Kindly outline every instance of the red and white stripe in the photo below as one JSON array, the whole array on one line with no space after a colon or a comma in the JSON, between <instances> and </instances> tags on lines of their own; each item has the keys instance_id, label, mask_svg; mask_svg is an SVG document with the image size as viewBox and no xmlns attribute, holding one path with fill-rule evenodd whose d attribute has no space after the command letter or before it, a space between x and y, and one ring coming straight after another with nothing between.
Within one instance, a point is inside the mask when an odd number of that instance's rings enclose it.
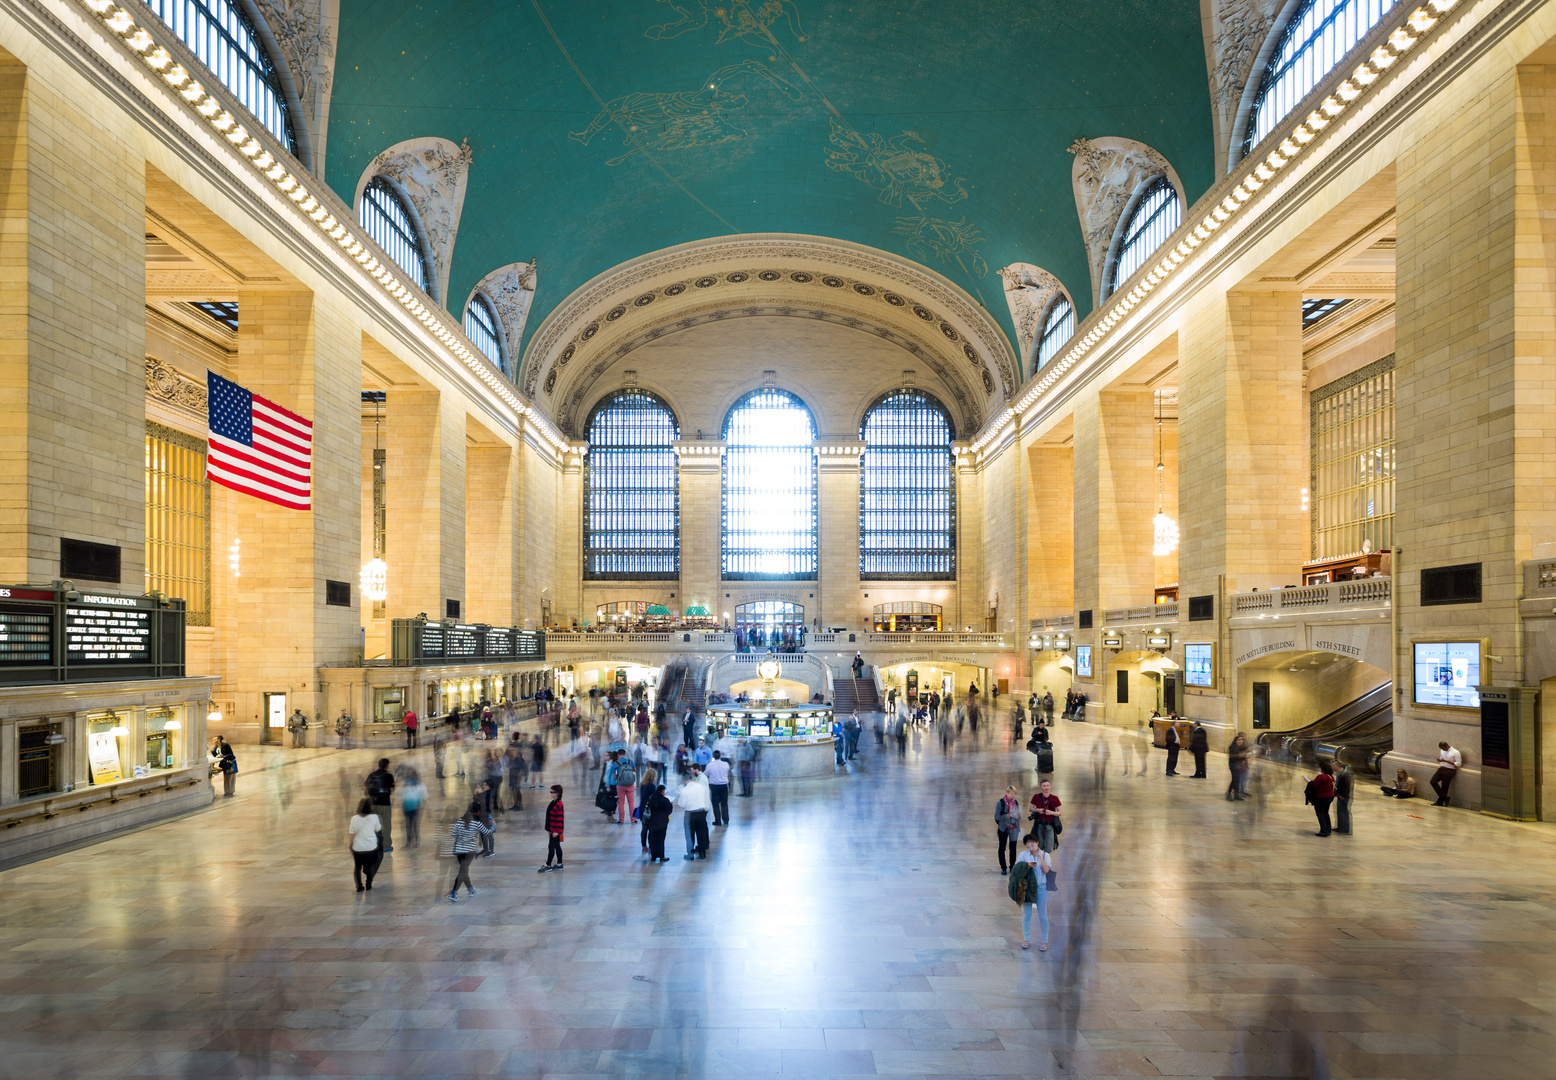
<instances>
[{"instance_id":1,"label":"red and white stripe","mask_svg":"<svg viewBox=\"0 0 1556 1080\"><path fill-rule=\"evenodd\" d=\"M252 396L253 448L214 434L209 434L208 476L225 486L286 507L305 511L311 509L311 422L257 395Z\"/></svg>"}]
</instances>

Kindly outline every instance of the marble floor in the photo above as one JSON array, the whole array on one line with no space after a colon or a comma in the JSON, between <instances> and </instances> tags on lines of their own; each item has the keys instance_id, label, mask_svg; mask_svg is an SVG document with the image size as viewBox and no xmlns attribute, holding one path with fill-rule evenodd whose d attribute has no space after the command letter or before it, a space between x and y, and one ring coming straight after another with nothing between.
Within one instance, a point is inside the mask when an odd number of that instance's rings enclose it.
<instances>
[{"instance_id":1,"label":"marble floor","mask_svg":"<svg viewBox=\"0 0 1556 1080\"><path fill-rule=\"evenodd\" d=\"M1224 802L1224 762L1213 756L1211 779L1165 778L1157 751L1146 776L1124 775L1116 733L1061 722L1054 784L1066 811L1050 952L1020 951L1020 921L996 867L991 810L1006 782L1031 792L1031 759L1002 733L942 750L928 738L901 759L871 747L851 776L760 784L754 798L737 800L707 862L682 862L679 825L670 830L671 864L645 866L634 828L605 823L569 766L551 770L568 788L567 871L541 875L540 792L498 826L497 855L473 865L478 896L452 906L441 898L447 871L430 842L390 854L371 894L353 891L344 834L353 791L378 751L244 750L238 794L199 814L0 873L0 1075L11 1077L436 1077L632 1075L1362 1077L1535 1080L1556 1074L1556 828L1511 824L1360 791L1354 836L1319 839L1293 773L1267 767L1249 803ZM432 821L449 821L461 782L450 779L431 809Z\"/></svg>"}]
</instances>

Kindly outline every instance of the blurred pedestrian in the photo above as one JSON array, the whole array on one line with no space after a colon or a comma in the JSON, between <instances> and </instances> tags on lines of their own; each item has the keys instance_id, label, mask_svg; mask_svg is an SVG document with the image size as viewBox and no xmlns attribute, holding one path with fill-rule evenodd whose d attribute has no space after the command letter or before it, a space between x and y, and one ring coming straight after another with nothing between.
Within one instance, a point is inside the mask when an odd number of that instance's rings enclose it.
<instances>
[{"instance_id":1,"label":"blurred pedestrian","mask_svg":"<svg viewBox=\"0 0 1556 1080\"><path fill-rule=\"evenodd\" d=\"M540 736L537 732L533 737L530 746L531 755L530 766L530 779L533 787L538 790L543 786L543 778L546 762L546 749Z\"/></svg>"},{"instance_id":2,"label":"blurred pedestrian","mask_svg":"<svg viewBox=\"0 0 1556 1080\"><path fill-rule=\"evenodd\" d=\"M1250 745L1246 737L1242 732L1237 732L1227 749L1228 763L1231 777L1226 794L1227 801L1247 799Z\"/></svg>"},{"instance_id":3,"label":"blurred pedestrian","mask_svg":"<svg viewBox=\"0 0 1556 1080\"><path fill-rule=\"evenodd\" d=\"M1014 786L1007 786L1003 797L996 803L995 816L997 831L997 851L1001 874L1006 875L1015 865L1018 838L1021 834L1021 814L1017 792Z\"/></svg>"},{"instance_id":4,"label":"blurred pedestrian","mask_svg":"<svg viewBox=\"0 0 1556 1080\"><path fill-rule=\"evenodd\" d=\"M364 794L371 799L377 813L381 815L384 845L383 849L385 853L392 852L391 802L396 780L387 767L390 763L388 758L383 758L378 761L376 769L369 773L364 782Z\"/></svg>"},{"instance_id":5,"label":"blurred pedestrian","mask_svg":"<svg viewBox=\"0 0 1556 1080\"><path fill-rule=\"evenodd\" d=\"M451 825L452 851L457 864L456 873L448 898L452 902L457 902L457 892L461 882L467 887L467 896L475 896L475 891L469 875L469 867L480 848L482 837L490 833L492 828L479 820L481 808L479 803L472 801L463 815Z\"/></svg>"},{"instance_id":6,"label":"blurred pedestrian","mask_svg":"<svg viewBox=\"0 0 1556 1080\"><path fill-rule=\"evenodd\" d=\"M523 810L522 793L528 770L520 735L517 731L510 736L510 741L504 753L511 803L508 810Z\"/></svg>"},{"instance_id":7,"label":"blurred pedestrian","mask_svg":"<svg viewBox=\"0 0 1556 1080\"><path fill-rule=\"evenodd\" d=\"M419 847L419 815L427 799L427 789L420 779L418 773L414 768L406 767L404 781L401 787L401 804L404 817L406 842L413 848Z\"/></svg>"},{"instance_id":8,"label":"blurred pedestrian","mask_svg":"<svg viewBox=\"0 0 1556 1080\"><path fill-rule=\"evenodd\" d=\"M730 766L723 758L721 751L715 750L704 772L707 781L714 826L729 826L729 788Z\"/></svg>"},{"instance_id":9,"label":"blurred pedestrian","mask_svg":"<svg viewBox=\"0 0 1556 1080\"><path fill-rule=\"evenodd\" d=\"M690 860L700 857L705 859L709 844L707 813L712 801L700 767L694 764L690 766L690 775L675 798L675 806L682 810L686 842L685 859Z\"/></svg>"},{"instance_id":10,"label":"blurred pedestrian","mask_svg":"<svg viewBox=\"0 0 1556 1080\"><path fill-rule=\"evenodd\" d=\"M752 793L755 767L755 745L753 740L748 737L740 740L738 746L738 768L741 784L740 797L750 797Z\"/></svg>"},{"instance_id":11,"label":"blurred pedestrian","mask_svg":"<svg viewBox=\"0 0 1556 1080\"><path fill-rule=\"evenodd\" d=\"M1314 808L1320 829L1316 835L1322 837L1330 837L1332 830L1330 810L1335 794L1335 789L1331 766L1328 762L1320 762L1319 771L1308 783L1305 790L1305 798Z\"/></svg>"},{"instance_id":12,"label":"blurred pedestrian","mask_svg":"<svg viewBox=\"0 0 1556 1080\"><path fill-rule=\"evenodd\" d=\"M413 749L419 747L419 719L414 709L408 709L404 715L403 720L406 736L406 749Z\"/></svg>"},{"instance_id":13,"label":"blurred pedestrian","mask_svg":"<svg viewBox=\"0 0 1556 1080\"><path fill-rule=\"evenodd\" d=\"M1208 735L1200 721L1194 720L1190 733L1189 748L1195 762L1195 771L1190 778L1206 778L1206 759L1208 751Z\"/></svg>"},{"instance_id":14,"label":"blurred pedestrian","mask_svg":"<svg viewBox=\"0 0 1556 1080\"><path fill-rule=\"evenodd\" d=\"M650 863L663 863L667 861L664 850L665 837L674 805L666 795L666 788L662 785L655 785L654 790L644 805L642 815L647 842L646 850L650 855Z\"/></svg>"},{"instance_id":15,"label":"blurred pedestrian","mask_svg":"<svg viewBox=\"0 0 1556 1080\"><path fill-rule=\"evenodd\" d=\"M544 827L548 837L548 845L546 863L538 872L563 871L564 812L562 785L554 785L549 788L553 797L546 807L544 818ZM553 856L556 862L553 867Z\"/></svg>"},{"instance_id":16,"label":"blurred pedestrian","mask_svg":"<svg viewBox=\"0 0 1556 1080\"><path fill-rule=\"evenodd\" d=\"M368 798L364 797L358 801L357 811L348 824L348 847L353 857L353 875L357 892L370 890L379 863L381 836L381 821Z\"/></svg>"},{"instance_id":17,"label":"blurred pedestrian","mask_svg":"<svg viewBox=\"0 0 1556 1080\"><path fill-rule=\"evenodd\" d=\"M1337 758L1334 764L1335 772L1334 776L1336 820L1335 831L1345 835L1350 835L1352 831L1351 822L1351 800L1354 789L1354 776L1349 766Z\"/></svg>"},{"instance_id":18,"label":"blurred pedestrian","mask_svg":"<svg viewBox=\"0 0 1556 1080\"><path fill-rule=\"evenodd\" d=\"M334 729L338 738L338 749L351 749L351 732L354 721L345 708L342 708L334 723Z\"/></svg>"},{"instance_id":19,"label":"blurred pedestrian","mask_svg":"<svg viewBox=\"0 0 1556 1080\"><path fill-rule=\"evenodd\" d=\"M1031 919L1034 907L1039 917L1040 942L1038 951L1048 951L1049 921L1047 911L1047 877L1052 868L1051 860L1032 834L1023 836L1024 849L1018 856L1007 887L1009 896L1022 908L1023 950L1030 948Z\"/></svg>"}]
</instances>

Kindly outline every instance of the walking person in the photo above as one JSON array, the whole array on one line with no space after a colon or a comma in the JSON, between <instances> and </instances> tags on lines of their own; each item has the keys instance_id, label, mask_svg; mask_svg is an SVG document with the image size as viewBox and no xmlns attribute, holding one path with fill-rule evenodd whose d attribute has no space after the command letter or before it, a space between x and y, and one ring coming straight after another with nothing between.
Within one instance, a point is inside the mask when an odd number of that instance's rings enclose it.
<instances>
[{"instance_id":1,"label":"walking person","mask_svg":"<svg viewBox=\"0 0 1556 1080\"><path fill-rule=\"evenodd\" d=\"M1022 908L1023 950L1030 948L1031 920L1034 907L1039 917L1040 942L1039 951L1048 951L1049 920L1047 912L1047 878L1052 869L1052 863L1048 853L1041 848L1036 838L1029 834L1023 837L1025 848L1018 856L1007 887L1009 896Z\"/></svg>"},{"instance_id":2,"label":"walking person","mask_svg":"<svg viewBox=\"0 0 1556 1080\"><path fill-rule=\"evenodd\" d=\"M1228 763L1231 777L1225 796L1228 801L1241 801L1247 798L1250 746L1246 736L1241 732L1237 732L1227 749Z\"/></svg>"},{"instance_id":3,"label":"walking person","mask_svg":"<svg viewBox=\"0 0 1556 1080\"><path fill-rule=\"evenodd\" d=\"M1177 776L1176 767L1180 749L1180 742L1176 724L1170 721L1164 731L1164 741L1167 752L1165 775L1170 776Z\"/></svg>"},{"instance_id":4,"label":"walking person","mask_svg":"<svg viewBox=\"0 0 1556 1080\"><path fill-rule=\"evenodd\" d=\"M1206 778L1206 757L1208 753L1208 735L1200 722L1195 720L1190 732L1189 748L1195 762L1195 770L1191 778Z\"/></svg>"},{"instance_id":5,"label":"walking person","mask_svg":"<svg viewBox=\"0 0 1556 1080\"><path fill-rule=\"evenodd\" d=\"M457 863L456 874L448 896L449 902L458 902L457 892L461 882L466 886L468 896L475 896L475 891L469 875L469 867L480 849L482 837L492 831L490 827L479 820L481 808L479 803L472 801L463 815L451 825L452 851Z\"/></svg>"},{"instance_id":6,"label":"walking person","mask_svg":"<svg viewBox=\"0 0 1556 1080\"><path fill-rule=\"evenodd\" d=\"M510 738L510 742L504 753L507 770L508 784L512 800L508 810L523 810L523 798L522 793L528 769L520 734L515 731Z\"/></svg>"},{"instance_id":7,"label":"walking person","mask_svg":"<svg viewBox=\"0 0 1556 1080\"><path fill-rule=\"evenodd\" d=\"M712 759L703 771L707 781L714 826L727 826L729 822L729 788L730 766L722 757L722 752L716 749L712 755Z\"/></svg>"},{"instance_id":8,"label":"walking person","mask_svg":"<svg viewBox=\"0 0 1556 1080\"><path fill-rule=\"evenodd\" d=\"M648 853L649 849L648 843L649 821L648 805L659 786L658 782L659 772L651 765L643 771L638 793L637 814L640 824L640 843L643 853Z\"/></svg>"},{"instance_id":9,"label":"walking person","mask_svg":"<svg viewBox=\"0 0 1556 1080\"><path fill-rule=\"evenodd\" d=\"M857 757L858 745L861 729L861 724L857 715L857 711L852 711L849 716L843 722L843 727L845 742L845 759L851 761Z\"/></svg>"},{"instance_id":10,"label":"walking person","mask_svg":"<svg viewBox=\"0 0 1556 1080\"><path fill-rule=\"evenodd\" d=\"M1457 773L1462 766L1462 754L1445 741L1439 743L1439 751L1438 768L1429 782L1438 797L1433 806L1451 806L1450 794L1452 785Z\"/></svg>"},{"instance_id":11,"label":"walking person","mask_svg":"<svg viewBox=\"0 0 1556 1080\"><path fill-rule=\"evenodd\" d=\"M706 858L709 842L707 815L711 800L700 766L693 764L687 780L675 797L675 806L682 810L686 841L685 859Z\"/></svg>"},{"instance_id":12,"label":"walking person","mask_svg":"<svg viewBox=\"0 0 1556 1080\"><path fill-rule=\"evenodd\" d=\"M754 777L755 757L755 750L751 738L743 738L738 742L737 757L737 763L741 785L740 797L750 797L752 793L752 786Z\"/></svg>"},{"instance_id":13,"label":"walking person","mask_svg":"<svg viewBox=\"0 0 1556 1080\"><path fill-rule=\"evenodd\" d=\"M1021 814L1017 792L1014 786L1008 786L1003 796L996 805L995 816L997 831L997 851L1001 874L1005 875L1015 868L1018 838L1021 834Z\"/></svg>"},{"instance_id":14,"label":"walking person","mask_svg":"<svg viewBox=\"0 0 1556 1080\"><path fill-rule=\"evenodd\" d=\"M419 847L419 814L427 799L427 789L414 768L407 768L405 779L401 788L401 803L404 819L406 843L413 849Z\"/></svg>"},{"instance_id":15,"label":"walking person","mask_svg":"<svg viewBox=\"0 0 1556 1080\"><path fill-rule=\"evenodd\" d=\"M1332 833L1330 810L1335 794L1335 787L1331 767L1328 762L1321 762L1318 774L1311 778L1306 789L1306 799L1314 808L1320 829L1316 836L1327 837Z\"/></svg>"},{"instance_id":16,"label":"walking person","mask_svg":"<svg viewBox=\"0 0 1556 1080\"><path fill-rule=\"evenodd\" d=\"M485 752L485 769L487 790L486 797L486 815L489 819L494 813L505 813L501 797L501 788L507 764L506 752L494 746Z\"/></svg>"},{"instance_id":17,"label":"walking person","mask_svg":"<svg viewBox=\"0 0 1556 1080\"><path fill-rule=\"evenodd\" d=\"M370 800L381 817L384 853L392 853L391 800L396 781L388 768L390 762L387 757L378 760L377 768L368 775L364 782L364 793Z\"/></svg>"},{"instance_id":18,"label":"walking person","mask_svg":"<svg viewBox=\"0 0 1556 1080\"><path fill-rule=\"evenodd\" d=\"M365 797L359 800L356 813L348 824L348 847L353 857L353 875L357 892L371 890L374 877L378 868L381 837L381 822L369 799Z\"/></svg>"},{"instance_id":19,"label":"walking person","mask_svg":"<svg viewBox=\"0 0 1556 1080\"><path fill-rule=\"evenodd\" d=\"M655 785L654 790L645 803L642 814L647 840L647 850L650 856L650 864L667 862L664 850L665 837L674 805L667 796L664 785Z\"/></svg>"},{"instance_id":20,"label":"walking person","mask_svg":"<svg viewBox=\"0 0 1556 1080\"><path fill-rule=\"evenodd\" d=\"M405 714L403 720L406 736L406 749L416 749L419 745L419 719L414 709L408 709Z\"/></svg>"},{"instance_id":21,"label":"walking person","mask_svg":"<svg viewBox=\"0 0 1556 1080\"><path fill-rule=\"evenodd\" d=\"M546 748L538 732L533 736L530 746L531 754L530 769L530 779L534 788L539 790L542 786L547 753Z\"/></svg>"},{"instance_id":22,"label":"walking person","mask_svg":"<svg viewBox=\"0 0 1556 1080\"><path fill-rule=\"evenodd\" d=\"M546 807L544 818L544 827L548 837L548 845L546 863L538 872L560 871L564 869L562 844L564 836L564 822L563 789L561 785L552 785L550 790L553 797ZM556 862L553 867L553 856Z\"/></svg>"},{"instance_id":23,"label":"walking person","mask_svg":"<svg viewBox=\"0 0 1556 1080\"><path fill-rule=\"evenodd\" d=\"M1051 793L1051 781L1043 780L1038 793L1034 794L1030 802L1030 811L1029 818L1035 822L1031 833L1036 837L1040 848L1046 852L1053 852L1058 846L1058 838L1062 831L1060 813L1061 801Z\"/></svg>"},{"instance_id":24,"label":"walking person","mask_svg":"<svg viewBox=\"0 0 1556 1080\"><path fill-rule=\"evenodd\" d=\"M1354 789L1354 775L1348 766L1337 758L1335 762L1335 774L1334 779L1336 803L1335 802L1336 818L1335 831L1345 835L1351 835L1351 801Z\"/></svg>"},{"instance_id":25,"label":"walking person","mask_svg":"<svg viewBox=\"0 0 1556 1080\"><path fill-rule=\"evenodd\" d=\"M1052 693L1046 690L1041 703L1044 711L1047 724L1051 727L1053 722L1055 702Z\"/></svg>"}]
</instances>

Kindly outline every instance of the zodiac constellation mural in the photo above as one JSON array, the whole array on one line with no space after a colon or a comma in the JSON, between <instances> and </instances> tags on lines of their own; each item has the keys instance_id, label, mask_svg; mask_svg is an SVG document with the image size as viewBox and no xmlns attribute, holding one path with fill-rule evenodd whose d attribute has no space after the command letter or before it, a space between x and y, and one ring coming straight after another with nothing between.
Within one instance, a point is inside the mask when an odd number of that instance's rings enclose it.
<instances>
[{"instance_id":1,"label":"zodiac constellation mural","mask_svg":"<svg viewBox=\"0 0 1556 1080\"><path fill-rule=\"evenodd\" d=\"M667 40L706 26L712 18L718 20L721 29L716 43L721 44L732 38L740 38L752 44L766 44L772 37L770 27L780 19L784 19L796 40L805 41L798 8L792 0L766 0L755 7L741 0L730 3L710 3L705 0L657 0L666 4L682 17L676 22L650 27L644 35L653 40Z\"/></svg>"},{"instance_id":2,"label":"zodiac constellation mural","mask_svg":"<svg viewBox=\"0 0 1556 1080\"><path fill-rule=\"evenodd\" d=\"M570 132L568 137L587 146L596 135L613 126L622 130L624 144L632 148L606 162L609 167L617 165L646 150L676 150L744 140L749 132L730 117L748 107L749 96L731 87L754 81L771 83L793 101L803 96L798 88L755 60L747 60L715 70L695 91L666 93L632 93L609 101L584 131Z\"/></svg>"},{"instance_id":3,"label":"zodiac constellation mural","mask_svg":"<svg viewBox=\"0 0 1556 1080\"><path fill-rule=\"evenodd\" d=\"M907 249L920 258L927 258L931 252L943 262L954 262L966 272L980 278L988 274L988 266L977 246L985 239L980 230L964 218L954 222L927 216L897 218L893 233L905 236Z\"/></svg>"},{"instance_id":4,"label":"zodiac constellation mural","mask_svg":"<svg viewBox=\"0 0 1556 1080\"><path fill-rule=\"evenodd\" d=\"M836 171L849 173L879 192L879 201L899 208L905 199L921 210L926 202L937 198L949 204L967 198L962 179L949 177L942 160L915 148L913 144L924 145L924 138L911 130L888 140L876 133L862 134L833 117L830 141L835 149L829 150L826 165Z\"/></svg>"}]
</instances>

